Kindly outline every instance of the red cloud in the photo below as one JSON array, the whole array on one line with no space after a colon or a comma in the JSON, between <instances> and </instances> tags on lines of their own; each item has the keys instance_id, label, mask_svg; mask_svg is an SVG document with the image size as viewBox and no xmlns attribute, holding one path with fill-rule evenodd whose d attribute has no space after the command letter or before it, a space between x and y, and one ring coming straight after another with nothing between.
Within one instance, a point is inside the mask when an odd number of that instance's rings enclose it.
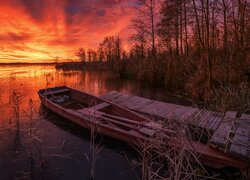
<instances>
[{"instance_id":1,"label":"red cloud","mask_svg":"<svg viewBox=\"0 0 250 180\"><path fill-rule=\"evenodd\" d=\"M103 0L91 2L92 1L74 0L58 0L54 1L48 0L39 1L29 0L11 0L13 1L2 0L0 8L0 50L1 62L18 62L22 61L35 62L43 62L55 59L57 56L64 59L73 57L75 52L79 47L90 48L97 48L98 44L102 41L103 37L113 35L120 35L125 38L129 35L128 30L130 21L134 14L134 9L132 6L135 0L126 1L124 0Z\"/></svg>"}]
</instances>

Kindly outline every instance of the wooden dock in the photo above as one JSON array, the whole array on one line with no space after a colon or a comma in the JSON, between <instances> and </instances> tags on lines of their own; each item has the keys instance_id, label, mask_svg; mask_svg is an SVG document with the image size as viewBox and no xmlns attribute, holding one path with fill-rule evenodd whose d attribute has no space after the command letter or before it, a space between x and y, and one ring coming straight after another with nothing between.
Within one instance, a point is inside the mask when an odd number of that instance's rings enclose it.
<instances>
[{"instance_id":1,"label":"wooden dock","mask_svg":"<svg viewBox=\"0 0 250 180\"><path fill-rule=\"evenodd\" d=\"M114 91L112 91L100 97L136 112L149 117L159 119L174 119L186 123L191 126L199 129L206 130L212 135L209 138L209 144L211 147L219 149L225 153L228 153L235 157L240 158L243 160L250 160L250 114L242 114L241 117L236 117L236 112L232 112L230 111L223 115L219 113L196 108L152 100L132 95Z\"/></svg>"}]
</instances>

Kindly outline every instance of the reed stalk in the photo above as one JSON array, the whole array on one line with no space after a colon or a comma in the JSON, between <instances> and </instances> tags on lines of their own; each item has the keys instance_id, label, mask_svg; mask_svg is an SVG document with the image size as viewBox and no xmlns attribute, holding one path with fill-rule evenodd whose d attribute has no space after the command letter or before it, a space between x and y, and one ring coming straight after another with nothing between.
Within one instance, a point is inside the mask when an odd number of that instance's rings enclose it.
<instances>
[{"instance_id":1,"label":"reed stalk","mask_svg":"<svg viewBox=\"0 0 250 180\"><path fill-rule=\"evenodd\" d=\"M170 131L175 130L176 133L167 134L163 131L159 130L155 132L155 135L149 138L149 140L140 143L138 151L139 153L142 170L142 180L161 179L176 179L174 180L183 179L198 179L202 176L205 177L209 177L209 176L205 169L201 164L198 159L199 155L185 149L185 145L191 140L191 133L188 125L174 118L162 121L164 128L170 130ZM178 146L173 146L169 140L178 138Z\"/></svg>"},{"instance_id":2,"label":"reed stalk","mask_svg":"<svg viewBox=\"0 0 250 180\"><path fill-rule=\"evenodd\" d=\"M96 163L100 152L102 148L101 143L101 141L97 141L97 137L100 131L97 124L97 115L95 109L94 111L93 118L89 124L90 130L90 150L91 154L90 167L90 179L93 180L95 179L95 177ZM90 104L93 104L91 101Z\"/></svg>"},{"instance_id":3,"label":"reed stalk","mask_svg":"<svg viewBox=\"0 0 250 180\"><path fill-rule=\"evenodd\" d=\"M20 144L20 105L22 101L22 96L17 94L18 93L14 92L10 95L9 99L9 103L11 104L13 111L13 117L15 120L16 129L16 133L14 141L14 146L13 151L14 149L14 154L16 154L20 151L18 151Z\"/></svg>"}]
</instances>

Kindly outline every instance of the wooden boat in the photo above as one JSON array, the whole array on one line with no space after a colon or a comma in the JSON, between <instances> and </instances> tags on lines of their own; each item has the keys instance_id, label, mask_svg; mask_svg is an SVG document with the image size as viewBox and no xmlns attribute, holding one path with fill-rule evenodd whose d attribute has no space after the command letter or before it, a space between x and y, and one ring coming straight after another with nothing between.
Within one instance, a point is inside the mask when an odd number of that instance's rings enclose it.
<instances>
[{"instance_id":1,"label":"wooden boat","mask_svg":"<svg viewBox=\"0 0 250 180\"><path fill-rule=\"evenodd\" d=\"M63 86L59 87L51 88L40 90L38 93L40 97L42 104L52 111L69 120L85 128L89 129L94 128L100 133L107 136L130 143L134 144L144 139L153 135L155 130L161 128L160 124L159 124L148 119L129 110L100 98L87 93L83 92Z\"/></svg>"},{"instance_id":2,"label":"wooden boat","mask_svg":"<svg viewBox=\"0 0 250 180\"><path fill-rule=\"evenodd\" d=\"M42 104L55 113L85 128L94 130L102 134L128 143L137 145L142 142L150 140L150 138L154 136L157 131L160 131L166 134L174 134L174 131L164 129L161 124L150 120L136 113L111 102L93 95L63 86L58 87L43 89L38 92ZM206 165L218 168L229 166L240 168L246 167L244 163L227 155L222 152L200 143L192 141L188 141L184 146L186 150L195 152L199 154L199 159ZM180 141L182 142L182 148L183 146L183 140L179 140L174 138L164 140L171 146L180 146Z\"/></svg>"}]
</instances>

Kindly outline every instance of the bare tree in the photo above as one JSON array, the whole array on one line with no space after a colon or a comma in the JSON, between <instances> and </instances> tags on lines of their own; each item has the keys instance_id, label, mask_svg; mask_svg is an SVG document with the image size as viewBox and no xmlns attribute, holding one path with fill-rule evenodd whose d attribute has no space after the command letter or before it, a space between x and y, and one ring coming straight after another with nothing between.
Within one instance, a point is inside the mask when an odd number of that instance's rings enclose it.
<instances>
[{"instance_id":1,"label":"bare tree","mask_svg":"<svg viewBox=\"0 0 250 180\"><path fill-rule=\"evenodd\" d=\"M85 62L86 60L86 54L84 49L82 48L81 48L76 52L76 56L78 56L81 62Z\"/></svg>"},{"instance_id":2,"label":"bare tree","mask_svg":"<svg viewBox=\"0 0 250 180\"><path fill-rule=\"evenodd\" d=\"M122 42L120 36L116 36L118 37L115 37L114 43L115 47L114 46L115 50L115 55L117 61L118 59L118 62L121 58L122 46Z\"/></svg>"},{"instance_id":3,"label":"bare tree","mask_svg":"<svg viewBox=\"0 0 250 180\"><path fill-rule=\"evenodd\" d=\"M151 44L151 53L155 61L156 59L156 27L155 23L156 9L156 0L139 0L140 7L137 8L137 12L138 14L137 18L133 20L134 28L136 32L134 37L137 37L138 40L140 40L141 48L145 48L144 47L142 43L146 38Z\"/></svg>"},{"instance_id":4,"label":"bare tree","mask_svg":"<svg viewBox=\"0 0 250 180\"><path fill-rule=\"evenodd\" d=\"M133 27L136 32L136 33L134 34L130 37L130 41L134 43L134 47L135 47L140 51L137 51L139 56L137 56L143 58L145 57L146 41L146 32L145 25L141 19L133 19L132 24L133 22Z\"/></svg>"}]
</instances>

